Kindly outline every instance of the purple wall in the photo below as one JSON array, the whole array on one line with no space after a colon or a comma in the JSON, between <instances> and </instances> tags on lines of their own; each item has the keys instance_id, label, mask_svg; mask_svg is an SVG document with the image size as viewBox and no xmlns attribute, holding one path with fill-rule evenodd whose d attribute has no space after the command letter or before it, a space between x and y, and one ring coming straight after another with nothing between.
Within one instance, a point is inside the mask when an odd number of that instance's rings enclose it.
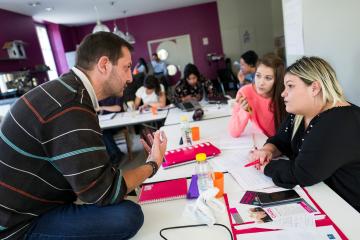
<instances>
[{"instance_id":1,"label":"purple wall","mask_svg":"<svg viewBox=\"0 0 360 240\"><path fill-rule=\"evenodd\" d=\"M134 45L133 59L134 65L139 57L143 57L147 60L150 60L147 45L147 41L152 40L177 36L186 34L190 35L194 59L194 63L198 66L200 71L206 76L212 78L216 76L217 64L209 64L206 59L207 53L212 53L223 54L218 14L216 2L205 4L165 11L130 17L127 19L129 32L134 35L136 42ZM87 34L91 33L96 23L78 27L73 27L75 33L68 28L60 28L64 44L65 51L74 51L76 46ZM117 19L116 21L119 28L123 31L125 30L124 19ZM205 46L202 43L203 36L209 38L209 45ZM105 23L112 31L113 27L113 21L106 21ZM74 36L76 39L74 45Z\"/></svg>"},{"instance_id":2,"label":"purple wall","mask_svg":"<svg viewBox=\"0 0 360 240\"><path fill-rule=\"evenodd\" d=\"M33 68L35 65L44 63L40 47L35 28L35 24L32 18L27 16L15 13L0 9L0 32L1 30L0 39L0 72L4 72L15 71L20 70L26 68ZM21 40L27 43L25 46L25 51L28 59L20 60L2 60L7 57L8 59L7 50L1 49L5 42L14 40Z\"/></svg>"},{"instance_id":3,"label":"purple wall","mask_svg":"<svg viewBox=\"0 0 360 240\"><path fill-rule=\"evenodd\" d=\"M62 38L60 33L60 29L58 24L54 24L49 22L46 25L47 30L55 62L57 70L58 75L60 75L67 72L69 68L68 67L66 59L65 54Z\"/></svg>"},{"instance_id":4,"label":"purple wall","mask_svg":"<svg viewBox=\"0 0 360 240\"><path fill-rule=\"evenodd\" d=\"M74 51L76 50L76 44L78 44L76 29L75 27L68 27L63 25L59 25L61 35L64 48L65 52ZM80 39L79 41L81 41Z\"/></svg>"}]
</instances>

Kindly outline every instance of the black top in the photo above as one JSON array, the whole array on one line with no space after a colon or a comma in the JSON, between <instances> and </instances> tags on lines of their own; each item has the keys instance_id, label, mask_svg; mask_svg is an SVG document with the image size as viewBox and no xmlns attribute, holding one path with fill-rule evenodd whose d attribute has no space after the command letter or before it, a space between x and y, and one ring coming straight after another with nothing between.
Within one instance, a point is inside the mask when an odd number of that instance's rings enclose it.
<instances>
[{"instance_id":1,"label":"black top","mask_svg":"<svg viewBox=\"0 0 360 240\"><path fill-rule=\"evenodd\" d=\"M200 98L199 101L202 99L204 89L206 90L206 94L213 94L213 85L211 81L206 79L205 78L201 76L199 81L197 81L196 85L192 86L186 83L186 79L183 79L176 84L174 94L174 102L182 102L181 99L189 95L192 97Z\"/></svg>"},{"instance_id":2,"label":"black top","mask_svg":"<svg viewBox=\"0 0 360 240\"><path fill-rule=\"evenodd\" d=\"M323 112L312 119L307 129L304 126L304 122L302 122L295 136L291 139L294 122L294 115L290 115L282 125L275 136L268 139L267 143L272 143L284 154L290 158L290 160L273 160L266 166L264 171L265 175L272 177L274 183L281 187L292 188L296 185L305 186L309 186L323 181L350 204L360 212L360 110L359 106L351 105L353 106L336 107Z\"/></svg>"}]
</instances>

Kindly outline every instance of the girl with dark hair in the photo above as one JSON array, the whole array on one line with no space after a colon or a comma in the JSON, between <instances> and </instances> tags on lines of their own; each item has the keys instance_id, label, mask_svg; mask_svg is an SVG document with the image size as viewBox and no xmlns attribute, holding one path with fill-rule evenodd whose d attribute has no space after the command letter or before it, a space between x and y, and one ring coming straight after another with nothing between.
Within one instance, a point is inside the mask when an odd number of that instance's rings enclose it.
<instances>
[{"instance_id":1,"label":"girl with dark hair","mask_svg":"<svg viewBox=\"0 0 360 240\"><path fill-rule=\"evenodd\" d=\"M146 75L149 73L149 70L146 62L144 58L139 58L138 62L134 68L133 73L135 75L142 73Z\"/></svg>"},{"instance_id":2,"label":"girl with dark hair","mask_svg":"<svg viewBox=\"0 0 360 240\"><path fill-rule=\"evenodd\" d=\"M140 108L145 109L151 106L155 105L158 107L165 107L166 103L166 100L165 89L163 85L159 83L159 80L153 75L149 75L144 79L144 83L143 86L139 88L136 92L135 105L135 109L138 109L142 100L143 105Z\"/></svg>"},{"instance_id":3,"label":"girl with dark hair","mask_svg":"<svg viewBox=\"0 0 360 240\"><path fill-rule=\"evenodd\" d=\"M201 75L197 67L193 64L188 63L185 67L184 72L184 78L176 84L174 93L175 101L178 102L190 101L192 100L199 101L202 99L204 92L204 87L207 94L213 94L213 86L210 80L205 80Z\"/></svg>"},{"instance_id":4,"label":"girl with dark hair","mask_svg":"<svg viewBox=\"0 0 360 240\"><path fill-rule=\"evenodd\" d=\"M245 86L238 91L236 98L236 103L232 111L232 115L229 124L229 128L230 134L234 137L240 137L247 124L249 119L259 127L266 136L273 136L286 116L285 106L281 94L284 88L283 80L285 69L283 61L279 57L274 54L267 54L261 59L259 61L255 74L255 83Z\"/></svg>"}]
</instances>

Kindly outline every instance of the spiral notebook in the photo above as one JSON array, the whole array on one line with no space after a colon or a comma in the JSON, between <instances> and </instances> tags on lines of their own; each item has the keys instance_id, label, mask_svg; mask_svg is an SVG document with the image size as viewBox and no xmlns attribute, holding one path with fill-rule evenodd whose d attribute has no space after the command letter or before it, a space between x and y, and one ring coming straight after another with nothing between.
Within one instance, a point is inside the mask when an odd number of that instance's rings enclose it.
<instances>
[{"instance_id":1,"label":"spiral notebook","mask_svg":"<svg viewBox=\"0 0 360 240\"><path fill-rule=\"evenodd\" d=\"M140 192L139 197L139 204L144 204L148 203L159 202L177 199L184 198L186 197L187 191L187 179L185 178L182 178L178 179L172 180L143 185Z\"/></svg>"},{"instance_id":2,"label":"spiral notebook","mask_svg":"<svg viewBox=\"0 0 360 240\"><path fill-rule=\"evenodd\" d=\"M193 161L195 161L196 154L199 153L204 153L206 154L208 158L215 156L221 153L220 149L219 149L215 146L209 142L204 142L206 143L201 143L194 145L180 148L172 150L166 151L165 154L164 158L165 160L162 164L163 168L166 169L172 167L189 163Z\"/></svg>"}]
</instances>

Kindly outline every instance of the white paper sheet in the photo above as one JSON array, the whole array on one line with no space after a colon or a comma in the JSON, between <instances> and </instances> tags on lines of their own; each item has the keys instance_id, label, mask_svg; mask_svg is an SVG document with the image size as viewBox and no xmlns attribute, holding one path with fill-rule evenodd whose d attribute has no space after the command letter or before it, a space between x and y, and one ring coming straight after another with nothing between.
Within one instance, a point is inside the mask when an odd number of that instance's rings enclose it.
<instances>
[{"instance_id":1,"label":"white paper sheet","mask_svg":"<svg viewBox=\"0 0 360 240\"><path fill-rule=\"evenodd\" d=\"M222 166L229 171L229 172L234 178L242 187L243 189L252 190L257 190L265 188L274 186L272 179L266 176L261 172L257 170L253 167L244 167L245 164L249 163L249 158L248 154L245 154L244 151L239 151L227 157L226 161L221 162Z\"/></svg>"},{"instance_id":2,"label":"white paper sheet","mask_svg":"<svg viewBox=\"0 0 360 240\"><path fill-rule=\"evenodd\" d=\"M99 121L105 121L113 119L116 113L108 113L110 114L98 115Z\"/></svg>"}]
</instances>

